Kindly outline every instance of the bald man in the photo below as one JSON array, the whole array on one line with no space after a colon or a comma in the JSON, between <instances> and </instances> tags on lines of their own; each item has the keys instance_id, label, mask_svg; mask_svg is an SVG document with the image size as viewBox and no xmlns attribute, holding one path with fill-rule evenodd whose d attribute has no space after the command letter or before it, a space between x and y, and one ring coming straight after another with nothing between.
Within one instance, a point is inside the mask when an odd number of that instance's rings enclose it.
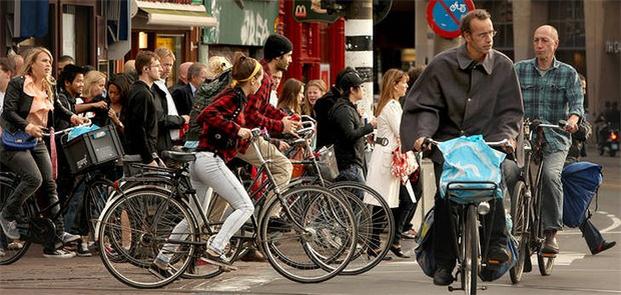
<instances>
[{"instance_id":1,"label":"bald man","mask_svg":"<svg viewBox=\"0 0 621 295\"><path fill-rule=\"evenodd\" d=\"M186 63L182 63L179 67L179 78L177 83L174 88L181 87L182 87L188 84L188 79L187 74L188 76L188 70L193 63L194 62L184 62Z\"/></svg>"},{"instance_id":2,"label":"bald man","mask_svg":"<svg viewBox=\"0 0 621 295\"><path fill-rule=\"evenodd\" d=\"M531 120L539 120L547 123L556 124L561 120L568 120L564 130L544 128L543 139L544 144L543 148L542 203L542 217L545 239L542 253L555 254L559 253L559 247L556 237L557 232L563 228L563 193L561 179L561 173L571 142L570 134L577 131L578 123L584 112L583 107L583 94L578 73L573 67L557 60L555 54L559 44L558 31L550 25L545 25L536 29L533 36L533 45L536 57L532 59L521 61L515 65L524 101L525 117Z\"/></svg>"}]
</instances>

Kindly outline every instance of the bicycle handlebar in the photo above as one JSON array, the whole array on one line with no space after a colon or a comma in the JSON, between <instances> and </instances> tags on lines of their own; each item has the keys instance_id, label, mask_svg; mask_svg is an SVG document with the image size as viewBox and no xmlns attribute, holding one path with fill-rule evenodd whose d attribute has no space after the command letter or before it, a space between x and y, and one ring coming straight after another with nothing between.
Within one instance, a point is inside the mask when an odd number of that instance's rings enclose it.
<instances>
[{"instance_id":1,"label":"bicycle handlebar","mask_svg":"<svg viewBox=\"0 0 621 295\"><path fill-rule=\"evenodd\" d=\"M490 141L492 142L487 141L484 143L491 147L501 147L506 145L509 144L509 140L508 139L504 139L500 141ZM430 138L425 138L423 145L425 146L429 144L438 145L444 142L434 140Z\"/></svg>"},{"instance_id":2,"label":"bicycle handlebar","mask_svg":"<svg viewBox=\"0 0 621 295\"><path fill-rule=\"evenodd\" d=\"M57 131L54 131L53 134L48 132L44 132L43 131L42 136L46 136L49 137L53 135L62 134L66 134L70 132L74 129L80 127L87 126L91 126L92 124L93 123L89 123L85 124L81 124L71 127ZM46 128L46 130L50 130L48 129Z\"/></svg>"}]
</instances>

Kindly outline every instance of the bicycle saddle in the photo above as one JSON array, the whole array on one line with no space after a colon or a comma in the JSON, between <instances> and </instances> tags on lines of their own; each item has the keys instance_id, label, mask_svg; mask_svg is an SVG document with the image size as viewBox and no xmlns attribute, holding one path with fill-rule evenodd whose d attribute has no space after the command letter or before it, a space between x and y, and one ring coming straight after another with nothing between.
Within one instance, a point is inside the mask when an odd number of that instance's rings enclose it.
<instances>
[{"instance_id":1,"label":"bicycle saddle","mask_svg":"<svg viewBox=\"0 0 621 295\"><path fill-rule=\"evenodd\" d=\"M178 162L182 162L182 163L195 161L196 158L195 153L189 152L169 151L163 151L161 155L162 158Z\"/></svg>"}]
</instances>

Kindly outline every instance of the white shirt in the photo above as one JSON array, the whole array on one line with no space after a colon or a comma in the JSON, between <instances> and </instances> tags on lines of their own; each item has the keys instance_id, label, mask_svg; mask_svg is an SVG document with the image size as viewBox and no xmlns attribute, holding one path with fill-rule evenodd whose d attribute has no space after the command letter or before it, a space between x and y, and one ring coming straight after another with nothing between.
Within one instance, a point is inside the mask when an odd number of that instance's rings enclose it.
<instances>
[{"instance_id":1,"label":"white shirt","mask_svg":"<svg viewBox=\"0 0 621 295\"><path fill-rule=\"evenodd\" d=\"M175 105L171 94L166 86L166 84L165 80L161 79L160 80L154 81L154 84L161 90L166 94L166 101L168 110L168 114L166 115L175 115L175 116L179 115ZM179 129L170 129L169 131L172 140L179 140L180 138Z\"/></svg>"},{"instance_id":2,"label":"white shirt","mask_svg":"<svg viewBox=\"0 0 621 295\"><path fill-rule=\"evenodd\" d=\"M0 115L2 112L4 100L5 92L0 91Z\"/></svg>"}]
</instances>

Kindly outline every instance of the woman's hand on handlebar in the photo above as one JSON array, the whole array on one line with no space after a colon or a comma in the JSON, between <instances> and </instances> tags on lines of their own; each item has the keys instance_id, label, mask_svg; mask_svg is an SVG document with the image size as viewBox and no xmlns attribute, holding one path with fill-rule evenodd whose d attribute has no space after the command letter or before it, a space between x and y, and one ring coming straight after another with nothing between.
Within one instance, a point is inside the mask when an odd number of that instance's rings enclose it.
<instances>
[{"instance_id":1,"label":"woman's hand on handlebar","mask_svg":"<svg viewBox=\"0 0 621 295\"><path fill-rule=\"evenodd\" d=\"M91 120L85 117L83 117L73 114L70 119L71 123L74 125L80 125L91 124Z\"/></svg>"},{"instance_id":2,"label":"woman's hand on handlebar","mask_svg":"<svg viewBox=\"0 0 621 295\"><path fill-rule=\"evenodd\" d=\"M45 127L29 123L26 127L25 130L25 132L35 138L42 138L44 134L44 131L48 130Z\"/></svg>"}]
</instances>

